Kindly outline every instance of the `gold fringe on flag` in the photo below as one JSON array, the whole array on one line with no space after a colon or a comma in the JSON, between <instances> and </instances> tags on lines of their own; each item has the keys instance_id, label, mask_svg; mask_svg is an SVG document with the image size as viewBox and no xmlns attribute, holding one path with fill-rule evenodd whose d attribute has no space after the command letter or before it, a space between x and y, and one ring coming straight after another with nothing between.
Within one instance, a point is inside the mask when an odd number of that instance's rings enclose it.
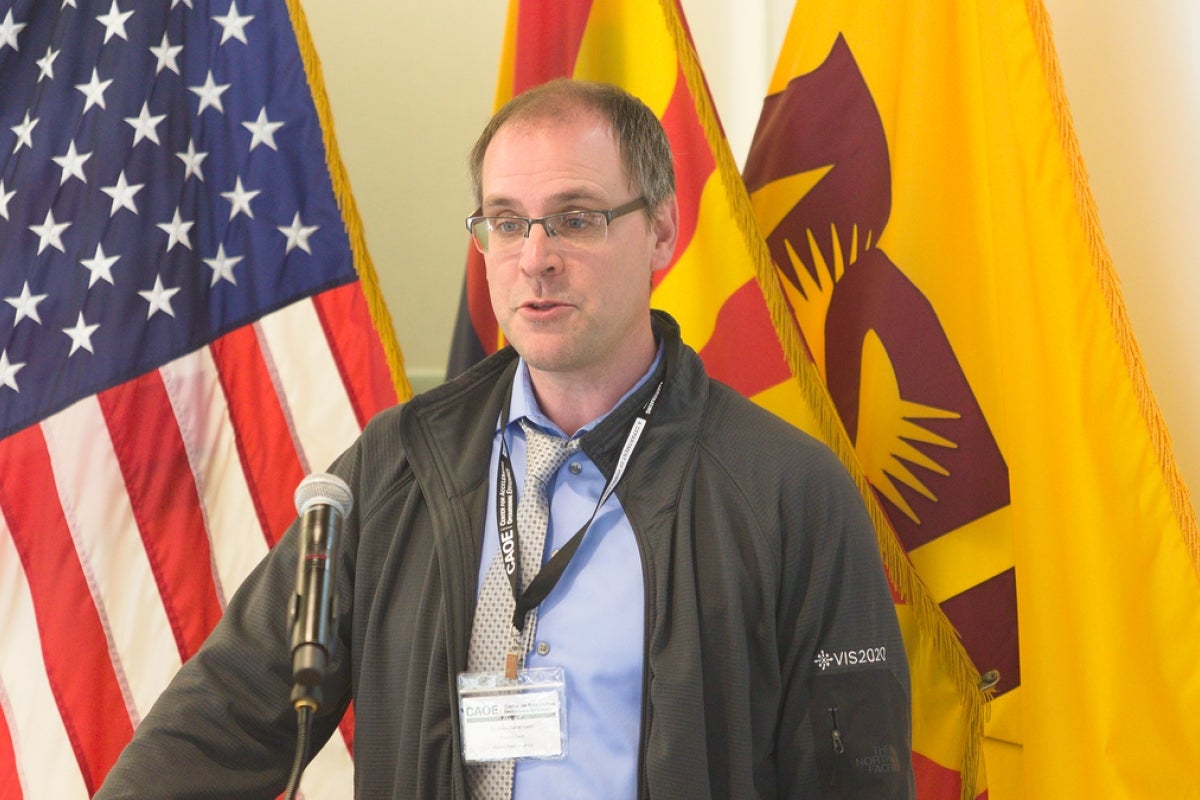
<instances>
[{"instance_id":1,"label":"gold fringe on flag","mask_svg":"<svg viewBox=\"0 0 1200 800\"><path fill-rule=\"evenodd\" d=\"M380 339L398 397L402 401L411 397L413 393L404 368L403 356L396 338L391 317L378 284L378 277L366 245L360 217L336 140L331 111L325 87L319 59L312 41L306 18L299 0L286 0L308 82L321 127L327 165L337 203L342 212L343 220L350 243L354 267L358 273L373 325Z\"/></svg>"}]
</instances>

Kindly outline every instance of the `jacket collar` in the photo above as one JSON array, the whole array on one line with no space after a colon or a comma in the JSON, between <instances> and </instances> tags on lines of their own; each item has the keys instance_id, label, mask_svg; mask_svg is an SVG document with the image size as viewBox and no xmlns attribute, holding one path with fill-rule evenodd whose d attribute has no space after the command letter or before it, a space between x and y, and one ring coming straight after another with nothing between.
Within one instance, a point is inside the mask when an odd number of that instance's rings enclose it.
<instances>
[{"instance_id":1,"label":"jacket collar","mask_svg":"<svg viewBox=\"0 0 1200 800\"><path fill-rule=\"evenodd\" d=\"M511 345L481 361L456 378L407 401L405 412L411 423L404 426L405 446L414 452L413 468L425 472L421 465L436 464L449 495L458 495L487 480L490 451L496 421L514 379L518 357ZM697 355L682 343L678 324L667 312L651 310L652 325L656 339L663 343L663 357L656 373L581 439L584 451L606 476L610 476L633 418L648 401L662 379L665 383L661 402L675 407L692 402L704 391L705 373ZM439 447L432 442L452 440L462 443L458 448Z\"/></svg>"}]
</instances>

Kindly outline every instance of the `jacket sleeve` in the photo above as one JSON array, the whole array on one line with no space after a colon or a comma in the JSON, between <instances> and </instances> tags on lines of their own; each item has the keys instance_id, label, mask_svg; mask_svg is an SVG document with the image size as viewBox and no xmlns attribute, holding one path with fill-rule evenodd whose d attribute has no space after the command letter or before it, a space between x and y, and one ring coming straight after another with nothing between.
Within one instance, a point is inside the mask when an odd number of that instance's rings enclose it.
<instances>
[{"instance_id":1,"label":"jacket sleeve","mask_svg":"<svg viewBox=\"0 0 1200 800\"><path fill-rule=\"evenodd\" d=\"M858 490L834 454L820 447L802 476L797 476L785 520L791 529L783 533L783 588L779 626L784 692L777 746L780 795L793 798L817 781L822 800L915 798L911 754L911 710L908 666L893 602L872 525Z\"/></svg>"},{"instance_id":2,"label":"jacket sleeve","mask_svg":"<svg viewBox=\"0 0 1200 800\"><path fill-rule=\"evenodd\" d=\"M297 524L293 526L243 583L229 603L225 613L200 650L183 665L137 729L95 797L99 800L146 798L181 800L188 798L276 798L283 789L294 754L297 732L296 716L290 701L292 684L287 610L296 584ZM334 730L349 701L345 633L351 627L345 618L338 624L342 639L323 687L324 702L314 721L312 755ZM350 607L345 578L349 571L342 564L338 601L342 610Z\"/></svg>"}]
</instances>

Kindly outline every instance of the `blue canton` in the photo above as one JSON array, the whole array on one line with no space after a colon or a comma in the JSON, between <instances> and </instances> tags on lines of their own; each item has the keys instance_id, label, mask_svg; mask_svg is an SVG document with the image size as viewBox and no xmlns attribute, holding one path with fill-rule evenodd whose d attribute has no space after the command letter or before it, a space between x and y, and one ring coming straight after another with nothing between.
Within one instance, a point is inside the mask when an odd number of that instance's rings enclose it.
<instances>
[{"instance_id":1,"label":"blue canton","mask_svg":"<svg viewBox=\"0 0 1200 800\"><path fill-rule=\"evenodd\" d=\"M0 437L33 424L77 400L161 366L285 305L356 278L345 227L332 190L320 124L284 2L166 0L29 0L0 4Z\"/></svg>"}]
</instances>

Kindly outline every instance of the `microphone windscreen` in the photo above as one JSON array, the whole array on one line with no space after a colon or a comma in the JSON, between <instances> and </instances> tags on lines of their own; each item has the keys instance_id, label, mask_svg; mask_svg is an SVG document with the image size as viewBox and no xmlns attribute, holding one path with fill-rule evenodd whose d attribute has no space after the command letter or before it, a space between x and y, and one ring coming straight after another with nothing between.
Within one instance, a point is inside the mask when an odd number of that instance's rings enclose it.
<instances>
[{"instance_id":1,"label":"microphone windscreen","mask_svg":"<svg viewBox=\"0 0 1200 800\"><path fill-rule=\"evenodd\" d=\"M297 513L302 516L307 508L313 504L329 505L338 509L344 517L348 515L353 505L353 500L350 488L340 477L327 473L314 473L305 477L296 488L294 498Z\"/></svg>"}]
</instances>

